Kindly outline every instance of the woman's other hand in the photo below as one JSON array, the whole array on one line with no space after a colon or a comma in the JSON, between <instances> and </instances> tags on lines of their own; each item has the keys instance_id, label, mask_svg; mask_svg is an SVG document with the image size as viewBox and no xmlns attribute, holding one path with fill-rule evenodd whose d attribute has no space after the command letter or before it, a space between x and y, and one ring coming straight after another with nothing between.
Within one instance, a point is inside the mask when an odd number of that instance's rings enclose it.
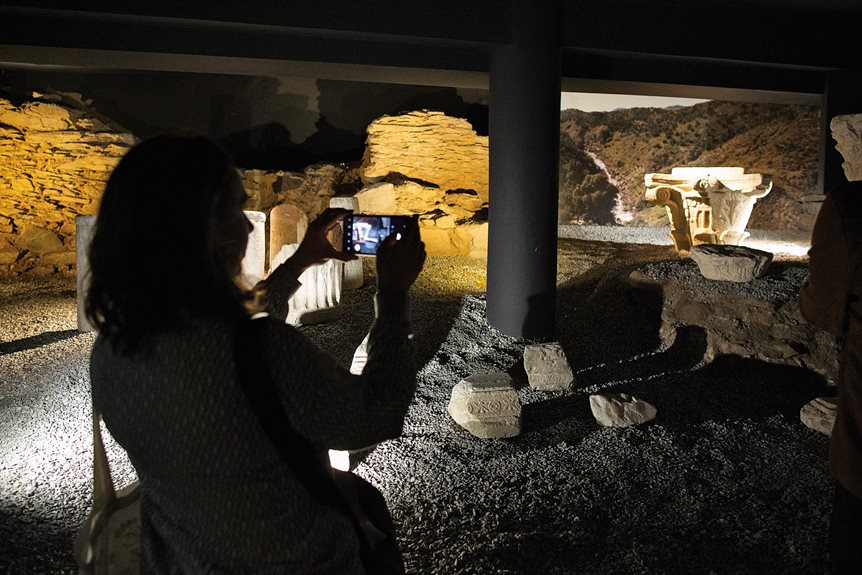
<instances>
[{"instance_id":1,"label":"woman's other hand","mask_svg":"<svg viewBox=\"0 0 862 575\"><path fill-rule=\"evenodd\" d=\"M396 234L391 234L382 242L377 251L377 286L378 292L394 291L406 291L412 286L422 269L426 258L425 246L420 237L418 222L418 216L414 216L411 220L401 239L397 239Z\"/></svg>"}]
</instances>

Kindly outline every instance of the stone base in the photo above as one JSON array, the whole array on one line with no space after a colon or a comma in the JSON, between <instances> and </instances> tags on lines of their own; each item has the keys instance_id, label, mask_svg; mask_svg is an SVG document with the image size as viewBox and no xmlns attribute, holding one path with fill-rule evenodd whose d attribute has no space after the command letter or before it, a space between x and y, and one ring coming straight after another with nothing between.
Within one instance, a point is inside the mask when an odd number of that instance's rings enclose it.
<instances>
[{"instance_id":1,"label":"stone base","mask_svg":"<svg viewBox=\"0 0 862 575\"><path fill-rule=\"evenodd\" d=\"M708 279L723 281L748 282L761 277L773 259L773 253L736 245L702 244L694 247L690 253L691 259L695 261L702 275Z\"/></svg>"}]
</instances>

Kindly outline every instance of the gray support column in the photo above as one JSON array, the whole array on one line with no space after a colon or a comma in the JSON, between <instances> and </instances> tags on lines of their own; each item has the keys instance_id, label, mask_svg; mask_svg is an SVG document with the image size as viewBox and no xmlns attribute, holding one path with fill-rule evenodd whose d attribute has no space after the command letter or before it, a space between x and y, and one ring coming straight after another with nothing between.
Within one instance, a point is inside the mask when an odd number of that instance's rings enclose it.
<instances>
[{"instance_id":1,"label":"gray support column","mask_svg":"<svg viewBox=\"0 0 862 575\"><path fill-rule=\"evenodd\" d=\"M555 315L560 98L559 3L555 0L511 0L512 43L498 47L491 53L489 128L489 231L487 297L487 318L492 326L509 335L532 339L552 339L555 331Z\"/></svg>"}]
</instances>

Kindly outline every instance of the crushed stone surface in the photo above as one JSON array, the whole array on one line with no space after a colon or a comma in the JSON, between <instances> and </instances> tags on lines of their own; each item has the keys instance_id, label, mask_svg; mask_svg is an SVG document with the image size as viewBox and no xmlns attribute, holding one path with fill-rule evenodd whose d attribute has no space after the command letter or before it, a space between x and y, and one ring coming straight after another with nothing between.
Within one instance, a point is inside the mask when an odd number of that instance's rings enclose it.
<instances>
[{"instance_id":1,"label":"crushed stone surface","mask_svg":"<svg viewBox=\"0 0 862 575\"><path fill-rule=\"evenodd\" d=\"M658 336L661 302L621 280L637 268L654 275L691 274L693 262L676 257L671 247L566 239L559 242L557 334L577 378L568 392L538 392L528 387L521 362L525 342L499 333L485 321L484 262L458 258L431 258L413 292L413 324L421 368L418 389L401 437L354 458L355 471L380 487L392 510L409 573L556 574L697 574L830 573L826 552L832 486L827 461L828 439L799 423L799 408L822 391L822 380L805 370L727 356L704 366L684 345L663 349ZM65 280L4 278L0 286L0 574L76 573L71 552L72 535L89 510L92 476L88 357L95 335L76 332L74 285ZM504 370L513 376L523 408L523 433L505 440L480 440L457 426L445 412L452 387L469 374ZM338 321L300 328L347 367L373 316L373 278L363 288L343 295L344 314ZM658 407L657 419L629 428L602 428L592 419L588 394L621 392L641 398ZM134 479L134 472L118 445L108 445L118 485ZM789 298L781 286L781 273L752 290L751 297ZM715 289L714 298L725 289L749 289L736 284Z\"/></svg>"}]
</instances>

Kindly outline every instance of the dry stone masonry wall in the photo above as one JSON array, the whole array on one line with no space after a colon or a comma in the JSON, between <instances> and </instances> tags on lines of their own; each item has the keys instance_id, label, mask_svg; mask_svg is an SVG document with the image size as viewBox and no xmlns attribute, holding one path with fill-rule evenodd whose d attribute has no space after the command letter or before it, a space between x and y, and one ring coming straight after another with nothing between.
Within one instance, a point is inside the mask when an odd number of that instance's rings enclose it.
<instances>
[{"instance_id":1,"label":"dry stone masonry wall","mask_svg":"<svg viewBox=\"0 0 862 575\"><path fill-rule=\"evenodd\" d=\"M369 124L365 153L361 170L362 181L376 196L392 198L391 205L379 206L403 214L419 214L422 237L429 255L468 255L482 258L487 254L488 137L477 135L467 120L447 116L441 112L422 110L394 116L384 116Z\"/></svg>"},{"instance_id":2,"label":"dry stone masonry wall","mask_svg":"<svg viewBox=\"0 0 862 575\"><path fill-rule=\"evenodd\" d=\"M0 265L5 273L73 273L75 260L75 216L95 213L105 184L112 169L136 139L132 134L107 123L88 111L85 104L67 95L26 102L19 106L0 98Z\"/></svg>"}]
</instances>

